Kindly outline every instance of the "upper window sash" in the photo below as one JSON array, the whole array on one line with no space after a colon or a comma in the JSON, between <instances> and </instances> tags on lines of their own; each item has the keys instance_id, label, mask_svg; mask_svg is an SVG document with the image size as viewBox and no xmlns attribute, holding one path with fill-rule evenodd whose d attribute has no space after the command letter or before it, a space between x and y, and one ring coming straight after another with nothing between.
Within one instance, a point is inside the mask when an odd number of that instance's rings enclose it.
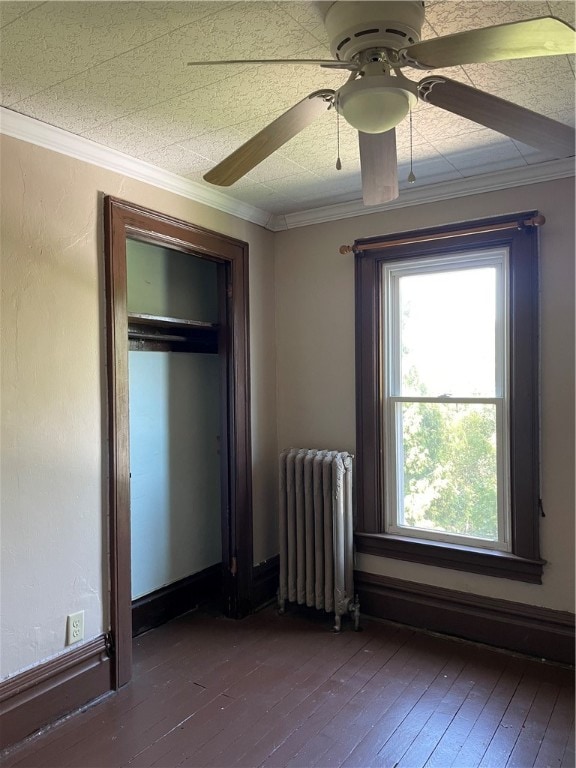
<instances>
[{"instance_id":1,"label":"upper window sash","mask_svg":"<svg viewBox=\"0 0 576 768\"><path fill-rule=\"evenodd\" d=\"M508 392L507 359L508 355L508 253L507 249L500 248L472 254L466 252L449 256L442 256L432 259L417 259L408 265L404 262L384 262L380 265L383 272L381 278L384 327L384 341L386 353L384 384L384 396L409 396L402 391L402 382L401 348L402 344L399 286L401 278L417 275L432 274L439 274L461 270L476 270L491 267L495 269L496 276L495 359L494 363L495 383L494 390L486 395L490 397L506 397ZM464 392L453 392L455 398L474 395Z\"/></svg>"}]
</instances>

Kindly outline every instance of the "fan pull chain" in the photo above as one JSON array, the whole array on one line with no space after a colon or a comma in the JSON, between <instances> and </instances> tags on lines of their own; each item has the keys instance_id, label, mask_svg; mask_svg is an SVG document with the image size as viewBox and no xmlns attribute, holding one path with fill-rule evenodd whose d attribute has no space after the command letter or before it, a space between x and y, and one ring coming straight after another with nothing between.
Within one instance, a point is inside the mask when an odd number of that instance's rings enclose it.
<instances>
[{"instance_id":1,"label":"fan pull chain","mask_svg":"<svg viewBox=\"0 0 576 768\"><path fill-rule=\"evenodd\" d=\"M412 184L416 181L416 177L413 171L413 131L412 110L410 110L410 121L409 125L410 135L410 172L407 179L408 183Z\"/></svg>"},{"instance_id":2,"label":"fan pull chain","mask_svg":"<svg viewBox=\"0 0 576 768\"><path fill-rule=\"evenodd\" d=\"M336 116L337 138L337 151L336 170L340 171L342 168L342 164L340 156L340 129L339 112L336 107Z\"/></svg>"}]
</instances>

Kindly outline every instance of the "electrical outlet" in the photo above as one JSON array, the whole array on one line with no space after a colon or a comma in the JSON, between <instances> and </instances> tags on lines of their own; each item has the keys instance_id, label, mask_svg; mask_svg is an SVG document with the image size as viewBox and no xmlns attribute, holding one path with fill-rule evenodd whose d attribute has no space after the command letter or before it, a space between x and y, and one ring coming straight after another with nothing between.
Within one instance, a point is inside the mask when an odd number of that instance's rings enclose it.
<instances>
[{"instance_id":1,"label":"electrical outlet","mask_svg":"<svg viewBox=\"0 0 576 768\"><path fill-rule=\"evenodd\" d=\"M66 643L68 646L84 639L84 612L83 610L76 613L68 615L67 620L67 628Z\"/></svg>"}]
</instances>

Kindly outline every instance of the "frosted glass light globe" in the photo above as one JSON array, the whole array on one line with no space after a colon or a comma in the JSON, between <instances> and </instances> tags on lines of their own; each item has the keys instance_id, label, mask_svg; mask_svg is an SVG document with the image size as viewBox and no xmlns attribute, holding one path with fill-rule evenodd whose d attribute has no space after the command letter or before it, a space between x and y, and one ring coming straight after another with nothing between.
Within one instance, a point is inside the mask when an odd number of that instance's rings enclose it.
<instances>
[{"instance_id":1,"label":"frosted glass light globe","mask_svg":"<svg viewBox=\"0 0 576 768\"><path fill-rule=\"evenodd\" d=\"M405 118L416 98L411 92L401 87L402 83L397 78L386 75L378 75L363 78L348 82L337 92L336 107L340 113L351 126L364 133L382 133L389 130L397 125Z\"/></svg>"}]
</instances>

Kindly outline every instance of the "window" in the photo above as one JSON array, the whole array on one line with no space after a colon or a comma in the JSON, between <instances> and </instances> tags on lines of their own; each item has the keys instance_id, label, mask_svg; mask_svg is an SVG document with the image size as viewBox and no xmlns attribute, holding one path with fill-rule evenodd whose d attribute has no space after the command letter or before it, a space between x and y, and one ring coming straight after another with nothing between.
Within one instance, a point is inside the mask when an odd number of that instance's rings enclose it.
<instances>
[{"instance_id":1,"label":"window","mask_svg":"<svg viewBox=\"0 0 576 768\"><path fill-rule=\"evenodd\" d=\"M358 534L358 551L540 583L542 567L538 544L539 491L538 484L538 288L536 212L489 220L356 242Z\"/></svg>"},{"instance_id":2,"label":"window","mask_svg":"<svg viewBox=\"0 0 576 768\"><path fill-rule=\"evenodd\" d=\"M475 254L464 253L454 256L384 263L381 277L384 339L382 357L386 374L384 382L384 467L386 492L385 499L385 532L509 551L509 492L506 469L508 452L507 423L507 346L505 342L507 255L505 248Z\"/></svg>"}]
</instances>

